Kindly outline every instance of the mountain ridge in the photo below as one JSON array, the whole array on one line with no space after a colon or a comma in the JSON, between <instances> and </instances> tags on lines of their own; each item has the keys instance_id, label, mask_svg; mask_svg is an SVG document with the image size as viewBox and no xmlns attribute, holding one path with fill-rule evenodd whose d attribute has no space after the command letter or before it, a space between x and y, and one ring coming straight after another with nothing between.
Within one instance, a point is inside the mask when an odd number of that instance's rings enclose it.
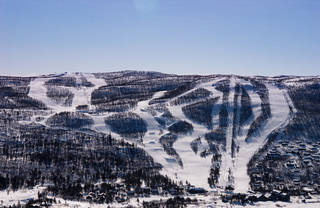
<instances>
[{"instance_id":1,"label":"mountain ridge","mask_svg":"<svg viewBox=\"0 0 320 208\"><path fill-rule=\"evenodd\" d=\"M291 194L305 186L315 191L319 190L314 185L320 176L309 174L317 169L318 142L320 133L320 110L316 105L319 101L320 81L319 76L277 76L273 77L257 76L217 75L177 75L142 71L122 71L107 73L69 73L31 77L0 77L1 99L0 107L5 121L9 119L7 111L10 110L20 114L12 119L15 126L9 128L5 122L2 127L2 132L19 131L29 125L35 125L53 131L79 132L85 134L96 134L109 135L118 142L124 142L142 150L155 162L154 171L148 172L145 180L149 180L149 176L155 177L166 176L165 180L206 189L206 191L231 190L236 193L263 192L278 190ZM78 143L65 134L66 140ZM301 148L300 142L306 142L307 146ZM280 170L286 174L279 179ZM94 151L99 147L91 144ZM307 129L303 122L306 122L310 125ZM52 181L44 176L46 182ZM292 166L296 169L287 169Z\"/></svg>"}]
</instances>

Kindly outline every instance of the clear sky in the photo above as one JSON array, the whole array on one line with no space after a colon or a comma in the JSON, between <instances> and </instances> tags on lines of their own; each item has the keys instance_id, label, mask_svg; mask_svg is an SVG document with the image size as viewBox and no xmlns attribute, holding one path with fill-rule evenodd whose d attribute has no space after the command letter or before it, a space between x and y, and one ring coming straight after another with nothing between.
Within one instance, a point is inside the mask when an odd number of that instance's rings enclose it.
<instances>
[{"instance_id":1,"label":"clear sky","mask_svg":"<svg viewBox=\"0 0 320 208\"><path fill-rule=\"evenodd\" d=\"M303 75L320 75L320 0L0 0L0 74L40 74L66 72L101 72L125 70L150 70L168 73L187 74L209 74L274 75L286 74Z\"/></svg>"}]
</instances>

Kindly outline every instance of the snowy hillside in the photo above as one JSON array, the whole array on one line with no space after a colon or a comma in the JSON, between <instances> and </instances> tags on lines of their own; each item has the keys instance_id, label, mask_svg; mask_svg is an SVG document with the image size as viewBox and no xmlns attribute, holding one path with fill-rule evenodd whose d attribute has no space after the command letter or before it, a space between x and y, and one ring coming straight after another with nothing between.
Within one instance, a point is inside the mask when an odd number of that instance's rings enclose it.
<instances>
[{"instance_id":1,"label":"snowy hillside","mask_svg":"<svg viewBox=\"0 0 320 208\"><path fill-rule=\"evenodd\" d=\"M172 75L150 72L123 71L111 73L78 73L21 78L1 78L1 94L2 100L0 106L2 110L1 137L3 153L2 160L15 151L20 153L10 157L19 158L1 168L27 167L30 172L52 168L59 169L61 161L42 162L55 155L49 147L62 144L61 148L73 148L58 150L79 165L79 171L66 164L66 175L56 176L52 173L46 173L31 186L42 185L41 190L49 184L56 184L59 177L66 178L79 184L81 191L74 195L51 188L50 195L68 199L78 199L96 202L125 202L134 197L153 195L163 196L182 194L230 194L221 201L229 201L237 193L245 194L256 193L265 194L274 191L287 195L317 194L320 186L320 174L316 174L320 160L320 111L319 106L320 82L318 77L247 77L223 75L200 76L196 75L184 76ZM23 153L32 143L32 134L38 131L40 135L50 135L35 149L30 149L29 153ZM90 195L98 187L100 195L109 186L122 187L107 201L107 196ZM1 190L14 189L5 175L13 173L4 169L0 177L0 182L8 180ZM111 173L102 173L106 169L88 170L101 163ZM28 182L17 182L16 189L29 187ZM76 159L77 154L92 155L88 158ZM89 160L100 158L93 167L88 164ZM85 184L89 183L89 176L92 188L85 189ZM8 138L17 143L7 145ZM71 183L72 191L76 190L76 185ZM121 165L116 162L128 158ZM283 201L283 195L279 195L278 200ZM101 183L106 183L105 187L101 189ZM110 160L104 159L104 153Z\"/></svg>"}]
</instances>

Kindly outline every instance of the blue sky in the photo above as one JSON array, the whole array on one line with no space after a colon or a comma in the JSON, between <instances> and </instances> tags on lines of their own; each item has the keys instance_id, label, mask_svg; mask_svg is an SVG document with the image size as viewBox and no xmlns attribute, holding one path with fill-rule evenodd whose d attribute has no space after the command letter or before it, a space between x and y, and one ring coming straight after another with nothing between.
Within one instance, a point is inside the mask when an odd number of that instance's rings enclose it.
<instances>
[{"instance_id":1,"label":"blue sky","mask_svg":"<svg viewBox=\"0 0 320 208\"><path fill-rule=\"evenodd\" d=\"M319 75L320 69L320 0L314 0L131 0L0 0L0 74L40 74L66 72L102 72L124 70L149 70L167 73L188 74L214 74L269 75L291 74L296 75Z\"/></svg>"}]
</instances>

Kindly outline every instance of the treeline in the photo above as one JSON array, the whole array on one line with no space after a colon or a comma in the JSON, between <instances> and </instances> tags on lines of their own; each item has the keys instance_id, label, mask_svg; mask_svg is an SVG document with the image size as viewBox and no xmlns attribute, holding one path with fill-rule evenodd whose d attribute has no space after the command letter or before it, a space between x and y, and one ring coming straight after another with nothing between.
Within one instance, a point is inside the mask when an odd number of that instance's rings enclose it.
<instances>
[{"instance_id":1,"label":"treeline","mask_svg":"<svg viewBox=\"0 0 320 208\"><path fill-rule=\"evenodd\" d=\"M170 133L168 133L160 137L159 141L163 148L165 152L169 155L174 157L179 165L182 167L183 167L183 163L179 155L173 147L174 142L178 139L178 136L174 134Z\"/></svg>"},{"instance_id":2,"label":"treeline","mask_svg":"<svg viewBox=\"0 0 320 208\"><path fill-rule=\"evenodd\" d=\"M46 108L45 104L28 96L29 90L29 86L31 79L32 78L10 77L0 77L0 109L32 109L36 110L46 109Z\"/></svg>"},{"instance_id":3,"label":"treeline","mask_svg":"<svg viewBox=\"0 0 320 208\"><path fill-rule=\"evenodd\" d=\"M172 133L179 134L183 134L192 133L193 129L193 128L192 124L191 124L186 121L182 121L180 120L176 122L168 127L168 130Z\"/></svg>"},{"instance_id":4,"label":"treeline","mask_svg":"<svg viewBox=\"0 0 320 208\"><path fill-rule=\"evenodd\" d=\"M271 116L271 111L269 97L269 92L267 88L263 82L257 80L251 79L250 81L253 86L253 88L255 91L259 96L261 101L261 113L251 124L246 137L246 141L250 141L251 137L255 135L253 134L257 134L264 124Z\"/></svg>"},{"instance_id":5,"label":"treeline","mask_svg":"<svg viewBox=\"0 0 320 208\"><path fill-rule=\"evenodd\" d=\"M177 98L173 101L171 103L175 105L179 105L189 103L203 99L207 98L212 95L212 92L209 91L203 88L199 88L195 90L188 93Z\"/></svg>"},{"instance_id":6,"label":"treeline","mask_svg":"<svg viewBox=\"0 0 320 208\"><path fill-rule=\"evenodd\" d=\"M157 98L151 101L150 104L162 102L175 97L188 90L190 90L201 77L199 76L187 76L165 75L160 73L146 72L132 72L127 71L123 72L100 74L95 74L97 78L103 78L106 82L106 86L101 87L93 92L91 96L91 103L96 106L98 111L117 112L124 112L136 106L139 101L150 99L156 92L163 91L167 91L161 98Z\"/></svg>"},{"instance_id":7,"label":"treeline","mask_svg":"<svg viewBox=\"0 0 320 208\"><path fill-rule=\"evenodd\" d=\"M108 203L114 201L123 201L142 192L149 193L143 187L147 186L151 195L151 190L160 187L165 191L174 190L179 193L180 188L172 181L168 178L159 174L162 165L154 163L153 159L143 150L125 142L115 140L109 135L100 134L93 131L84 132L67 129L54 129L39 125L20 125L13 121L16 125L10 125L13 133L0 141L0 189L4 190L8 189L15 190L23 188L30 188L36 185L44 185L48 187L48 191L54 195L67 199L76 200L83 200L101 203ZM134 190L131 195L127 194Z\"/></svg>"},{"instance_id":8,"label":"treeline","mask_svg":"<svg viewBox=\"0 0 320 208\"><path fill-rule=\"evenodd\" d=\"M123 112L133 107L140 101L151 98L154 92L151 88L147 86L131 85L127 85L123 86L101 87L93 92L91 96L91 103L96 106L98 111L117 112Z\"/></svg>"},{"instance_id":9,"label":"treeline","mask_svg":"<svg viewBox=\"0 0 320 208\"><path fill-rule=\"evenodd\" d=\"M77 82L77 81L76 77L57 77L59 78L54 78L47 81L44 83L48 86L56 86L73 87L92 87L94 86L90 81L89 83L85 77L80 77L80 81Z\"/></svg>"},{"instance_id":10,"label":"treeline","mask_svg":"<svg viewBox=\"0 0 320 208\"><path fill-rule=\"evenodd\" d=\"M186 117L193 121L206 126L209 129L213 128L212 127L212 121L213 105L218 101L219 97L214 97L216 98L211 98L188 105L182 107L182 110Z\"/></svg>"},{"instance_id":11,"label":"treeline","mask_svg":"<svg viewBox=\"0 0 320 208\"><path fill-rule=\"evenodd\" d=\"M198 201L197 199L193 199L181 197L177 196L177 197L166 199L168 200L160 201L155 201L147 202L143 201L142 206L143 204L143 208L158 208L162 207L175 208L182 208L186 207L191 204L194 205L198 205Z\"/></svg>"},{"instance_id":12,"label":"treeline","mask_svg":"<svg viewBox=\"0 0 320 208\"><path fill-rule=\"evenodd\" d=\"M130 112L128 113L122 113L114 114L110 116L105 118L105 121L106 125L110 126L111 130L125 137L132 138L142 138L147 130L147 123L135 113Z\"/></svg>"},{"instance_id":13,"label":"treeline","mask_svg":"<svg viewBox=\"0 0 320 208\"><path fill-rule=\"evenodd\" d=\"M73 101L74 95L69 89L65 88L57 87L47 86L47 90L46 95L53 100L58 104L60 104L66 106L71 106Z\"/></svg>"},{"instance_id":14,"label":"treeline","mask_svg":"<svg viewBox=\"0 0 320 208\"><path fill-rule=\"evenodd\" d=\"M50 126L53 127L62 127L67 128L76 129L84 127L89 127L94 124L94 123L93 119L86 115L82 113L78 112L62 112L60 113L52 115L54 116L49 117L46 123Z\"/></svg>"},{"instance_id":15,"label":"treeline","mask_svg":"<svg viewBox=\"0 0 320 208\"><path fill-rule=\"evenodd\" d=\"M252 108L251 99L245 87L246 86L241 86L241 100L240 115L240 119L239 123L240 127L244 125L253 114Z\"/></svg>"},{"instance_id":16,"label":"treeline","mask_svg":"<svg viewBox=\"0 0 320 208\"><path fill-rule=\"evenodd\" d=\"M188 82L181 85L174 89L168 91L164 93L161 97L157 98L154 99L149 102L149 106L151 104L159 103L162 103L168 101L168 100L176 97L192 89L196 86L196 83L194 82Z\"/></svg>"}]
</instances>

